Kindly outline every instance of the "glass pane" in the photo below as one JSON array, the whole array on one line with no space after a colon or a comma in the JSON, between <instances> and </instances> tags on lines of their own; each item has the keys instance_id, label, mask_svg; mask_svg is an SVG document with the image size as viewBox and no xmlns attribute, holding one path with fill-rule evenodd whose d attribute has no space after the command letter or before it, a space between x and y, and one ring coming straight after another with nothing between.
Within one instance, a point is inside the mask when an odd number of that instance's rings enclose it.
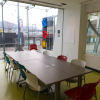
<instances>
[{"instance_id":1,"label":"glass pane","mask_svg":"<svg viewBox=\"0 0 100 100\"><path fill-rule=\"evenodd\" d=\"M3 8L4 8L4 13L3 11L4 18L3 16L4 22L4 39L5 43L3 44L2 41L3 40L2 35L2 31L1 26L2 28L2 22L0 25L1 25L0 28L1 39L0 40L0 53L3 52L3 45L4 45L5 46L5 50L6 52L11 51L15 51L16 45L21 44L23 48L23 50L28 50L28 45L33 44L37 44L37 48L40 49L44 50L43 51L47 49L48 51L52 52L53 48L53 44L54 40L55 32L56 23L57 19L58 9L47 7L40 6L21 3L19 3L19 20L18 19L18 4L17 2L7 1ZM46 26L43 26L44 22L44 19L46 19ZM19 26L20 32L18 32L18 26ZM0 18L0 22L2 19L2 15ZM1 9L0 7L0 12L2 12ZM29 27L29 32L28 29L28 25ZM28 15L28 19L27 21L27 17ZM18 21L19 21L19 25L18 25ZM28 35L29 33L29 37L28 39ZM9 12L9 13L7 12L8 10ZM17 42L21 41L20 42L20 43ZM28 10L26 9L29 8Z\"/></svg>"},{"instance_id":2,"label":"glass pane","mask_svg":"<svg viewBox=\"0 0 100 100\"><path fill-rule=\"evenodd\" d=\"M38 49L42 48L42 52L43 51L46 49L50 51L54 50L53 49L53 46L54 36L56 23L57 19L58 9L50 8L51 7L46 7L38 6L36 5L35 7L29 10L29 40L32 40L33 40L33 43L38 44L37 45ZM43 20L46 19L46 21L47 25L45 26L43 26ZM44 31L46 35L45 36L43 35L44 33ZM31 45L32 43L31 41L29 41L30 43Z\"/></svg>"},{"instance_id":3,"label":"glass pane","mask_svg":"<svg viewBox=\"0 0 100 100\"><path fill-rule=\"evenodd\" d=\"M26 38L27 41L26 28L26 10L25 8L26 4L20 3L19 4L19 27L20 31L18 34L18 4L17 2L13 2L9 1L7 2L6 3L3 8L4 8L4 13L3 11L4 18L3 16L4 22L4 37L5 45L5 49L6 53L8 51L15 51L16 45L20 45L18 44L22 45L23 50L27 50L28 46L27 48L27 44L24 44L27 42L24 42ZM20 43L17 42L20 40ZM6 12L9 11L9 13Z\"/></svg>"},{"instance_id":4,"label":"glass pane","mask_svg":"<svg viewBox=\"0 0 100 100\"><path fill-rule=\"evenodd\" d=\"M3 59L3 53L1 52L3 52L2 39L2 9L0 5L0 60Z\"/></svg>"},{"instance_id":5,"label":"glass pane","mask_svg":"<svg viewBox=\"0 0 100 100\"><path fill-rule=\"evenodd\" d=\"M29 4L19 3L19 15L20 29L20 38L21 38L20 42L23 46L23 50L28 50L28 36L27 23L27 11L26 6L30 5Z\"/></svg>"},{"instance_id":6,"label":"glass pane","mask_svg":"<svg viewBox=\"0 0 100 100\"><path fill-rule=\"evenodd\" d=\"M96 13L92 13L88 14L88 23L87 36L86 50L86 53L89 54L93 55L100 56L100 12L94 12Z\"/></svg>"}]
</instances>

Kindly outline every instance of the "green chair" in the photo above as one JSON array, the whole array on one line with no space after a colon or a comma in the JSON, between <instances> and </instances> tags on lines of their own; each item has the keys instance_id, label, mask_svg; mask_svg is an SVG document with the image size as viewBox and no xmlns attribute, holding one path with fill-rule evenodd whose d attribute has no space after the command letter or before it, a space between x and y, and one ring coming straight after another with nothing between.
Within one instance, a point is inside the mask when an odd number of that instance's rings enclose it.
<instances>
[{"instance_id":1,"label":"green chair","mask_svg":"<svg viewBox=\"0 0 100 100\"><path fill-rule=\"evenodd\" d=\"M16 62L19 67L20 71L20 73L17 84L17 91L18 89L19 82L25 81L26 79L26 75L23 70L27 71L26 70L26 68L22 65L17 62ZM21 75L24 80L20 80L20 79ZM21 87L21 84L24 84L25 82L21 83L20 85Z\"/></svg>"},{"instance_id":2,"label":"green chair","mask_svg":"<svg viewBox=\"0 0 100 100\"><path fill-rule=\"evenodd\" d=\"M11 82L12 84L12 80L13 72L14 70L18 70L19 68L19 67L15 62L14 64L14 60L8 55L7 56L9 59L11 67L10 68L10 72L12 68ZM10 77L10 74L9 75Z\"/></svg>"},{"instance_id":3,"label":"green chair","mask_svg":"<svg viewBox=\"0 0 100 100\"><path fill-rule=\"evenodd\" d=\"M8 71L9 68L10 62L9 58L8 58L6 53L4 52L3 51L4 57L6 61L5 71ZM12 60L15 65L16 61L12 59ZM6 69L7 65L8 63L8 69Z\"/></svg>"},{"instance_id":4,"label":"green chair","mask_svg":"<svg viewBox=\"0 0 100 100\"><path fill-rule=\"evenodd\" d=\"M5 71L7 71L7 75L8 75L8 71L10 64L9 58L8 58L6 53L4 52L3 52L6 62ZM7 67L8 64L8 69Z\"/></svg>"}]
</instances>

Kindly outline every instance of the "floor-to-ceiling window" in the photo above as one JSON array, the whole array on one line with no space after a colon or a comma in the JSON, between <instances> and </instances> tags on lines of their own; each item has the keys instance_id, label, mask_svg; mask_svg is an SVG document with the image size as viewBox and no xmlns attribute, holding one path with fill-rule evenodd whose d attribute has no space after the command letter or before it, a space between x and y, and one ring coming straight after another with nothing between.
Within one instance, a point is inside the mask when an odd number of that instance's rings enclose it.
<instances>
[{"instance_id":1,"label":"floor-to-ceiling window","mask_svg":"<svg viewBox=\"0 0 100 100\"><path fill-rule=\"evenodd\" d=\"M1 44L2 42L2 6L0 6L0 59L2 59L3 55L2 53L3 49Z\"/></svg>"},{"instance_id":2,"label":"floor-to-ceiling window","mask_svg":"<svg viewBox=\"0 0 100 100\"><path fill-rule=\"evenodd\" d=\"M51 8L49 7L35 6L35 7L29 10L29 27L30 25L29 30L30 30L29 35L29 42L30 44L34 43L37 44L37 45L39 49L41 48L45 50L46 49L52 52L53 48L53 44L55 31L56 22L58 11L58 9ZM44 23L43 21L45 21L46 19L46 23L48 23L44 26L43 27ZM42 45L43 44L45 45Z\"/></svg>"},{"instance_id":3,"label":"floor-to-ceiling window","mask_svg":"<svg viewBox=\"0 0 100 100\"><path fill-rule=\"evenodd\" d=\"M2 16L0 16L0 34L1 32L0 41L0 52L2 55L0 59L4 58L3 57L2 50L3 52L3 44L5 48L6 53L8 51L15 51L15 46L19 44L23 46L23 50L28 50L28 47L29 45L34 43L37 44L38 49L44 49L42 50L48 49L46 50L52 51L53 49L53 45L55 37L55 33L56 23L57 19L58 9L47 7L40 6L34 5L29 4L19 3L19 7L18 8L18 3L16 2L7 1L4 5L3 8L4 9L3 12L4 28L4 45L2 42L3 37L2 36ZM44 27L44 20L46 21L46 25ZM18 32L18 28L19 26L19 30ZM19 8L19 13L18 11ZM19 25L18 23L19 20ZM1 10L2 10L1 8L0 9ZM0 11L1 13L2 11ZM19 42L20 40L20 44ZM27 9L28 8L30 9Z\"/></svg>"}]
</instances>

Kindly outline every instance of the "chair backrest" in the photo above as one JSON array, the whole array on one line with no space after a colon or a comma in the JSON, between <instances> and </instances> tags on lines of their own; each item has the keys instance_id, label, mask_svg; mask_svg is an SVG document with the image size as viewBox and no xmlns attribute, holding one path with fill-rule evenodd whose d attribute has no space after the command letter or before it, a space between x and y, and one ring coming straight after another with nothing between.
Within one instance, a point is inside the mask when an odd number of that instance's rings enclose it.
<instances>
[{"instance_id":1,"label":"chair backrest","mask_svg":"<svg viewBox=\"0 0 100 100\"><path fill-rule=\"evenodd\" d=\"M15 52L18 51L23 51L22 45L15 45Z\"/></svg>"},{"instance_id":2,"label":"chair backrest","mask_svg":"<svg viewBox=\"0 0 100 100\"><path fill-rule=\"evenodd\" d=\"M44 55L48 55L49 57L49 52L48 51L44 51L43 53Z\"/></svg>"},{"instance_id":3,"label":"chair backrest","mask_svg":"<svg viewBox=\"0 0 100 100\"><path fill-rule=\"evenodd\" d=\"M3 53L4 55L7 63L10 65L10 63L9 58L8 58L6 53L4 51Z\"/></svg>"},{"instance_id":4,"label":"chair backrest","mask_svg":"<svg viewBox=\"0 0 100 100\"><path fill-rule=\"evenodd\" d=\"M23 72L26 71L26 68L22 65L17 62L16 62L19 67L20 70L20 73L24 79L26 79L26 74ZM23 71L23 70L25 70Z\"/></svg>"},{"instance_id":5,"label":"chair backrest","mask_svg":"<svg viewBox=\"0 0 100 100\"><path fill-rule=\"evenodd\" d=\"M82 86L82 87L81 93L77 100L89 100L95 95L96 91L96 87L97 85L100 81L100 80L99 78L98 82L86 84Z\"/></svg>"},{"instance_id":6,"label":"chair backrest","mask_svg":"<svg viewBox=\"0 0 100 100\"><path fill-rule=\"evenodd\" d=\"M6 56L6 54L7 53L3 52L4 56Z\"/></svg>"},{"instance_id":7,"label":"chair backrest","mask_svg":"<svg viewBox=\"0 0 100 100\"><path fill-rule=\"evenodd\" d=\"M56 58L62 60L66 62L68 58L67 57L63 55L60 55Z\"/></svg>"},{"instance_id":8,"label":"chair backrest","mask_svg":"<svg viewBox=\"0 0 100 100\"><path fill-rule=\"evenodd\" d=\"M71 63L78 66L83 67L85 68L86 64L86 62L81 60L75 59L71 61Z\"/></svg>"},{"instance_id":9,"label":"chair backrest","mask_svg":"<svg viewBox=\"0 0 100 100\"><path fill-rule=\"evenodd\" d=\"M35 44L31 44L30 46L30 50L34 49L37 50L37 45Z\"/></svg>"},{"instance_id":10,"label":"chair backrest","mask_svg":"<svg viewBox=\"0 0 100 100\"><path fill-rule=\"evenodd\" d=\"M15 68L14 67L14 65L12 59L8 54L7 56L9 59L11 67Z\"/></svg>"},{"instance_id":11,"label":"chair backrest","mask_svg":"<svg viewBox=\"0 0 100 100\"><path fill-rule=\"evenodd\" d=\"M26 81L30 88L31 88L36 91L40 91L41 89L42 88L38 85L38 81L37 76L31 73L27 73L25 72L27 79L26 77Z\"/></svg>"}]
</instances>

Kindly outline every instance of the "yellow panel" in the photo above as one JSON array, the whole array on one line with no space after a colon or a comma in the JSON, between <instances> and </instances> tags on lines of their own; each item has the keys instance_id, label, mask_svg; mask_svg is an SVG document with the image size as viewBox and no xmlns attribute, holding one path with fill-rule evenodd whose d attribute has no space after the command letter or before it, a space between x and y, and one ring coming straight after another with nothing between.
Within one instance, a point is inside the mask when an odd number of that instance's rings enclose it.
<instances>
[{"instance_id":1,"label":"yellow panel","mask_svg":"<svg viewBox=\"0 0 100 100\"><path fill-rule=\"evenodd\" d=\"M0 29L0 32L2 32L2 29Z\"/></svg>"}]
</instances>

